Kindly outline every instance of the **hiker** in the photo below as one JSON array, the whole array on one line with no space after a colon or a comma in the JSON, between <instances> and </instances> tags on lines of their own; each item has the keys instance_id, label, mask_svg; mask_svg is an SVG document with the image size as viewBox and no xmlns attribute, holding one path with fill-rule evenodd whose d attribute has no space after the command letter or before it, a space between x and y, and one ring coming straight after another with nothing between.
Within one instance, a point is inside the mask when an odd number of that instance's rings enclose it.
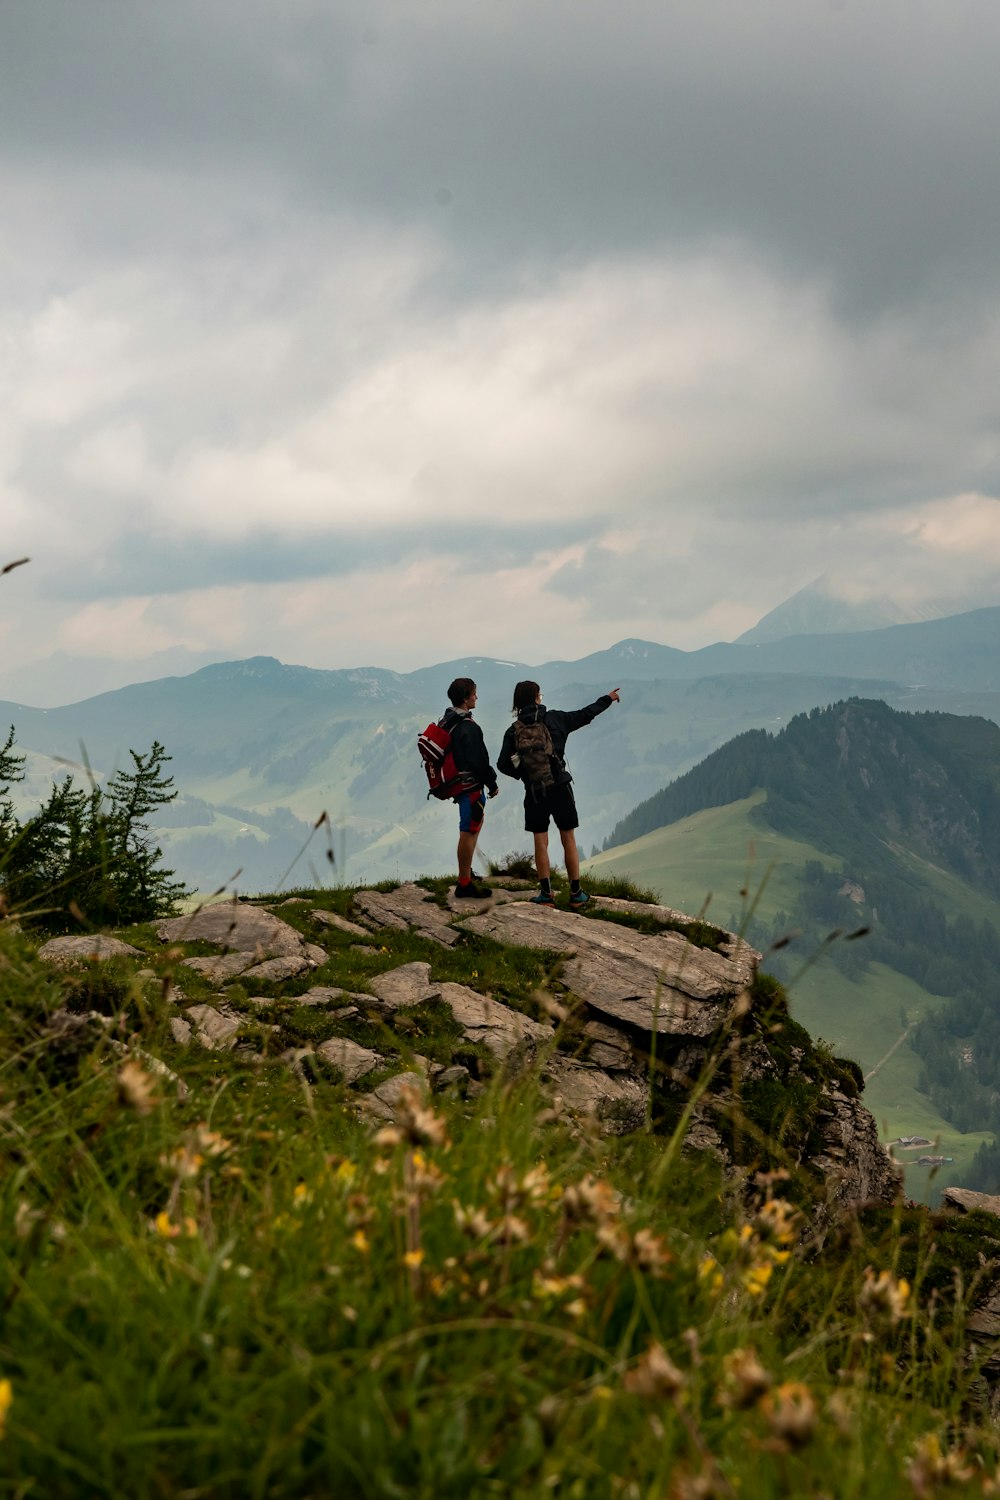
<instances>
[{"instance_id":1,"label":"hiker","mask_svg":"<svg viewBox=\"0 0 1000 1500\"><path fill-rule=\"evenodd\" d=\"M617 687L585 708L573 711L548 710L542 702L540 686L532 680L515 684L512 711L518 716L505 734L497 766L502 773L524 782L525 830L533 834L535 866L540 882L539 894L532 898L535 904L554 906L548 848L548 831L550 818L559 830L570 886L569 906L581 908L590 900L580 883L580 862L575 833L579 822L572 786L572 778L564 758L567 735L592 722L594 718L620 700Z\"/></svg>"},{"instance_id":2,"label":"hiker","mask_svg":"<svg viewBox=\"0 0 1000 1500\"><path fill-rule=\"evenodd\" d=\"M481 727L471 718L477 701L477 687L473 679L462 677L454 680L448 688L450 706L440 723L451 736L451 749L457 771L468 781L468 789L456 796L459 812L459 835L457 851L459 873L454 895L459 898L484 899L491 897L491 889L476 885L472 878L473 856L483 821L487 791L490 798L497 797L499 790L496 771L490 763Z\"/></svg>"}]
</instances>

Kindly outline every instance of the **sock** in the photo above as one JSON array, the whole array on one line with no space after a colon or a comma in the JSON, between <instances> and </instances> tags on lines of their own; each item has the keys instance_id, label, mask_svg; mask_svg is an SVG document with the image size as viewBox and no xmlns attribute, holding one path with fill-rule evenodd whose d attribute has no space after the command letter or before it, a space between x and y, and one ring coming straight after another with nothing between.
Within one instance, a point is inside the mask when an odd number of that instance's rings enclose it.
<instances>
[{"instance_id":1,"label":"sock","mask_svg":"<svg viewBox=\"0 0 1000 1500\"><path fill-rule=\"evenodd\" d=\"M570 886L571 890L571 894L576 894L580 892L581 888L581 883L579 879L571 880Z\"/></svg>"},{"instance_id":2,"label":"sock","mask_svg":"<svg viewBox=\"0 0 1000 1500\"><path fill-rule=\"evenodd\" d=\"M540 878L540 889L542 894L547 895L551 894L551 878Z\"/></svg>"},{"instance_id":3,"label":"sock","mask_svg":"<svg viewBox=\"0 0 1000 1500\"><path fill-rule=\"evenodd\" d=\"M472 883L470 878L463 879L460 877L457 883L458 883L459 887L463 887L467 886Z\"/></svg>"}]
</instances>

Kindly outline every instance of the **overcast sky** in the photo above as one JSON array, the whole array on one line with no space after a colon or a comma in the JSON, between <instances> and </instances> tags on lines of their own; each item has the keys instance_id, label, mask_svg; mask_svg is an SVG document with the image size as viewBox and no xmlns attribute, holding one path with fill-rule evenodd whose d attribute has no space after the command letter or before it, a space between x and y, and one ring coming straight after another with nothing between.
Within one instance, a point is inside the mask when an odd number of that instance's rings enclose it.
<instances>
[{"instance_id":1,"label":"overcast sky","mask_svg":"<svg viewBox=\"0 0 1000 1500\"><path fill-rule=\"evenodd\" d=\"M368 0L0 0L0 564L30 555L31 563L0 578L0 696L48 705L133 680L261 653L312 666L414 667L472 652L533 662L579 656L634 635L688 648L735 636L820 573L845 597L1000 602L1000 4L984 0Z\"/></svg>"}]
</instances>

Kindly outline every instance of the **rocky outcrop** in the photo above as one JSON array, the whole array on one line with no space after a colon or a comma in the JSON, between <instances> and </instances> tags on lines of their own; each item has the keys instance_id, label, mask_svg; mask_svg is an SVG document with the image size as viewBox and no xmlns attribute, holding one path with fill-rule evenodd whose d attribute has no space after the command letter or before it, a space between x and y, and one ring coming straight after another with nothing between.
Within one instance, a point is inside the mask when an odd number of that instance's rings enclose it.
<instances>
[{"instance_id":1,"label":"rocky outcrop","mask_svg":"<svg viewBox=\"0 0 1000 1500\"><path fill-rule=\"evenodd\" d=\"M626 1031L659 1036L705 1038L717 1032L731 1019L737 998L751 982L759 955L732 936L719 951L694 945L682 932L666 929L654 935L641 935L628 926L519 901L468 918L463 926L496 941L554 950L564 954L563 981L594 1015ZM674 922L678 916L667 908L631 904L635 912ZM606 903L606 909L619 910L621 903Z\"/></svg>"},{"instance_id":2,"label":"rocky outcrop","mask_svg":"<svg viewBox=\"0 0 1000 1500\"><path fill-rule=\"evenodd\" d=\"M145 957L142 951L116 937L96 934L57 937L44 944L38 955L42 960L61 967L68 967L91 961L100 961L118 957Z\"/></svg>"},{"instance_id":3,"label":"rocky outcrop","mask_svg":"<svg viewBox=\"0 0 1000 1500\"><path fill-rule=\"evenodd\" d=\"M686 1128L686 1143L731 1165L742 1127L735 1125L756 1084L763 1104L797 1082L808 1105L796 1132L783 1129L784 1155L823 1178L821 1196L831 1213L851 1203L895 1198L898 1176L848 1068L832 1065L806 1046L775 1046L777 1027L755 982L759 956L742 940L662 905L595 898L586 914L534 904L529 889L512 881L482 901L466 902L448 892L443 900L413 883L355 894L351 917L316 907L307 915L315 930L354 939L406 931L442 949L456 949L468 935L558 956L558 976L531 1016L473 985L434 977L434 962L421 959L375 973L363 992L323 984L285 998L326 1012L339 1034L278 1054L307 1081L323 1079L309 1058L333 1068L372 1119L390 1118L408 1082L472 1094L484 1086L478 1079L501 1067L508 1077L533 1064L554 1108L612 1135L639 1129L652 1117L683 1108L695 1078L710 1081ZM188 1006L170 1022L175 1042L253 1055L261 1030L281 1030L280 986L300 979L328 957L326 951L267 909L233 900L158 925L163 942L207 941L221 951L181 960L189 969L221 987L238 979L246 992L256 979L274 988L235 1005L220 997ZM434 1005L450 1013L451 1062L430 1062L409 1049L434 1024ZM402 1055L406 1069L371 1086L369 1076Z\"/></svg>"}]
</instances>

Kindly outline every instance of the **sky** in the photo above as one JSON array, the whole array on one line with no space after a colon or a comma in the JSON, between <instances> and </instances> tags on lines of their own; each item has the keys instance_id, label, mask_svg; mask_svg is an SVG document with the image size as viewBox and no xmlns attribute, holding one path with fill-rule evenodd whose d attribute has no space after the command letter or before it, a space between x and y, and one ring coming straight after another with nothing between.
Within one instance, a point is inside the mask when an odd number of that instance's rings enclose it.
<instances>
[{"instance_id":1,"label":"sky","mask_svg":"<svg viewBox=\"0 0 1000 1500\"><path fill-rule=\"evenodd\" d=\"M690 649L737 635L820 574L838 598L1000 605L1000 7L992 0L556 0L0 0L0 564L31 558L0 578L0 696L44 707L131 682L260 654L314 667L384 666L402 671L475 653L535 663L576 658L632 636Z\"/></svg>"}]
</instances>

